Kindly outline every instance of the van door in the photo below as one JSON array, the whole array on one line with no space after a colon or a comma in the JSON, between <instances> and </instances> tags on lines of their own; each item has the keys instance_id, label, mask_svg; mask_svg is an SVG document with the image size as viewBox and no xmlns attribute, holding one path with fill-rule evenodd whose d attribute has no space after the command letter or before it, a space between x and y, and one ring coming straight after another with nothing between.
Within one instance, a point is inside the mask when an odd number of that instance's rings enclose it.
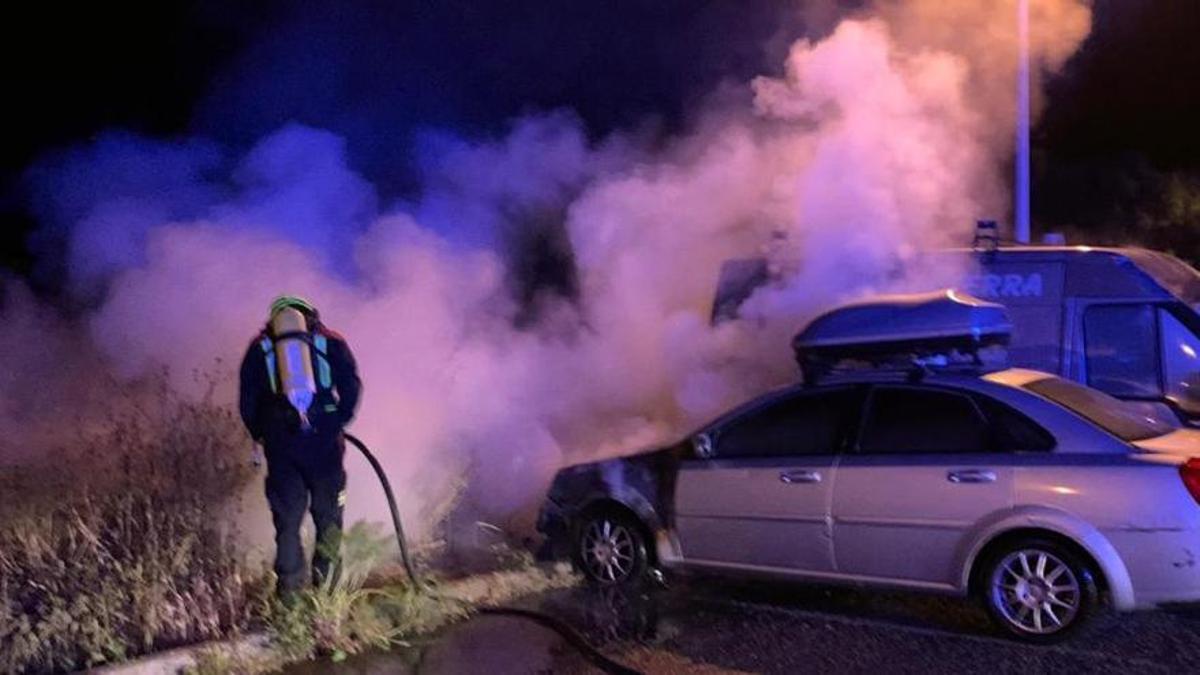
<instances>
[{"instance_id":1,"label":"van door","mask_svg":"<svg viewBox=\"0 0 1200 675\"><path fill-rule=\"evenodd\" d=\"M1071 373L1074 379L1118 398L1161 409L1170 406L1176 416L1193 424L1200 415L1200 339L1197 335L1200 321L1187 306L1175 303L1115 302L1077 303L1079 368Z\"/></svg>"},{"instance_id":2,"label":"van door","mask_svg":"<svg viewBox=\"0 0 1200 675\"><path fill-rule=\"evenodd\" d=\"M1158 308L1152 304L1142 303L1105 304L1094 303L1087 306L1082 314L1086 384L1099 390L1122 399L1143 400L1161 399L1163 392L1160 369L1160 344L1158 324Z\"/></svg>"}]
</instances>

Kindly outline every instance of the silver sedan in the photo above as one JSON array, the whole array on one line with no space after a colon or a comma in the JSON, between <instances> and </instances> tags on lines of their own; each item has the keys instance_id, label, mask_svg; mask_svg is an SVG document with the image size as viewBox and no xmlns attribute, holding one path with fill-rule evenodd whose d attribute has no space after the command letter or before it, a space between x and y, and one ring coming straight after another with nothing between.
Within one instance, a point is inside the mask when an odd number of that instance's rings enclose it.
<instances>
[{"instance_id":1,"label":"silver sedan","mask_svg":"<svg viewBox=\"0 0 1200 675\"><path fill-rule=\"evenodd\" d=\"M570 555L588 579L600 584L636 584L660 570L692 570L976 595L1002 630L1023 640L1050 642L1066 637L1105 598L1118 611L1200 599L1200 433L1088 388L1042 372L1013 369L984 375L934 374L919 377L865 373L777 391L732 411L675 446L620 459L563 469L553 483L538 525L558 553Z\"/></svg>"}]
</instances>

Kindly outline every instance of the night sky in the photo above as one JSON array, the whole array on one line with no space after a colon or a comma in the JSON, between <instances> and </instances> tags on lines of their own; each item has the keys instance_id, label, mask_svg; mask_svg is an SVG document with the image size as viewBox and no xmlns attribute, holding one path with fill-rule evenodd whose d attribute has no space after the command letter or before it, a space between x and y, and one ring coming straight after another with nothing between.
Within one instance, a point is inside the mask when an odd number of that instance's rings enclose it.
<instances>
[{"instance_id":1,"label":"night sky","mask_svg":"<svg viewBox=\"0 0 1200 675\"><path fill-rule=\"evenodd\" d=\"M435 126L470 135L500 131L512 117L531 111L570 107L596 138L616 128L646 127L663 134L687 126L693 104L723 81L741 82L757 74L776 74L790 39L827 30L831 15L793 1L616 0L600 3L444 0L437 2L304 2L218 0L205 2L38 4L2 21L9 129L1 166L2 266L24 276L32 266L25 239L33 226L21 177L34 158L116 127L163 138L196 133L237 149L290 120L332 129L348 139L353 163L386 194L401 195L410 187L413 131ZM1154 210L1169 186L1200 186L1200 3L1193 0L1096 0L1092 36L1050 87L1050 104L1035 134L1035 222L1079 228L1102 240L1121 237L1121 223ZM1192 258L1200 235L1175 229L1150 241Z\"/></svg>"}]
</instances>

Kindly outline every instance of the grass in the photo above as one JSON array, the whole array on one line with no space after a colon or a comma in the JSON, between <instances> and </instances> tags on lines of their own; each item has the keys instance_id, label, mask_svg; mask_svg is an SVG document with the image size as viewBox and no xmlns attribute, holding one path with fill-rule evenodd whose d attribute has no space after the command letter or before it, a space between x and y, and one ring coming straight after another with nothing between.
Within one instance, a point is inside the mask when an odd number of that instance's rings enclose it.
<instances>
[{"instance_id":1,"label":"grass","mask_svg":"<svg viewBox=\"0 0 1200 675\"><path fill-rule=\"evenodd\" d=\"M577 578L565 566L546 571L536 567L526 557L504 569L442 583L432 583L423 591L406 582L372 586L379 581L371 575L396 544L390 534L381 536L377 528L358 523L344 535L342 566L333 580L317 588L302 591L286 602L272 598L262 609L272 648L271 654L249 660L237 654L235 648L205 652L190 673L228 672L253 673L275 671L287 663L324 658L336 662L365 651L390 649L409 644L409 640L434 633L439 629L473 615L482 606L502 603L522 595L576 584Z\"/></svg>"},{"instance_id":2,"label":"grass","mask_svg":"<svg viewBox=\"0 0 1200 675\"><path fill-rule=\"evenodd\" d=\"M335 661L371 649L386 649L403 644L406 639L429 632L470 614L469 604L433 593L423 592L410 584L368 587L367 583L371 573L395 545L391 537L378 535L378 528L359 523L348 529L343 538L343 553L338 571L319 587L305 590L285 600L271 599L263 613L274 645L284 661L298 661L327 656Z\"/></svg>"},{"instance_id":3,"label":"grass","mask_svg":"<svg viewBox=\"0 0 1200 675\"><path fill-rule=\"evenodd\" d=\"M249 580L225 517L227 507L251 479L244 434L230 412L205 401L193 403L162 395L155 406L132 408L53 455L54 461L5 473L0 510L0 673L64 672L118 661L159 649L227 636L247 626L266 586Z\"/></svg>"}]
</instances>

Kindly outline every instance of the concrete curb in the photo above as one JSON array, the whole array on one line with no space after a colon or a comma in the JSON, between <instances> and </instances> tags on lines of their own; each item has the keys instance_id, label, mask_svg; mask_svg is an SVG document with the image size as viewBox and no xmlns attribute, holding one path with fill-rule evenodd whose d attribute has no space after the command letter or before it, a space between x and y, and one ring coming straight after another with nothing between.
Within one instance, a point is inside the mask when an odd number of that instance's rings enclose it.
<instances>
[{"instance_id":1,"label":"concrete curb","mask_svg":"<svg viewBox=\"0 0 1200 675\"><path fill-rule=\"evenodd\" d=\"M235 657L251 660L270 659L275 653L268 636L265 632L255 632L232 639L206 642L177 648L148 655L133 661L111 665L98 669L86 671L98 675L174 675L198 664L196 658L201 652L212 649L218 649Z\"/></svg>"},{"instance_id":2,"label":"concrete curb","mask_svg":"<svg viewBox=\"0 0 1200 675\"><path fill-rule=\"evenodd\" d=\"M536 567L532 569L492 572L454 580L441 584L438 590L440 594L477 606L496 605L538 592L574 585L577 581L568 564L557 564L548 569ZM254 632L232 639L211 641L151 654L128 662L110 665L87 671L99 675L174 675L196 665L196 656L207 650L218 649L234 658L250 661L271 661L279 657L266 632Z\"/></svg>"}]
</instances>

